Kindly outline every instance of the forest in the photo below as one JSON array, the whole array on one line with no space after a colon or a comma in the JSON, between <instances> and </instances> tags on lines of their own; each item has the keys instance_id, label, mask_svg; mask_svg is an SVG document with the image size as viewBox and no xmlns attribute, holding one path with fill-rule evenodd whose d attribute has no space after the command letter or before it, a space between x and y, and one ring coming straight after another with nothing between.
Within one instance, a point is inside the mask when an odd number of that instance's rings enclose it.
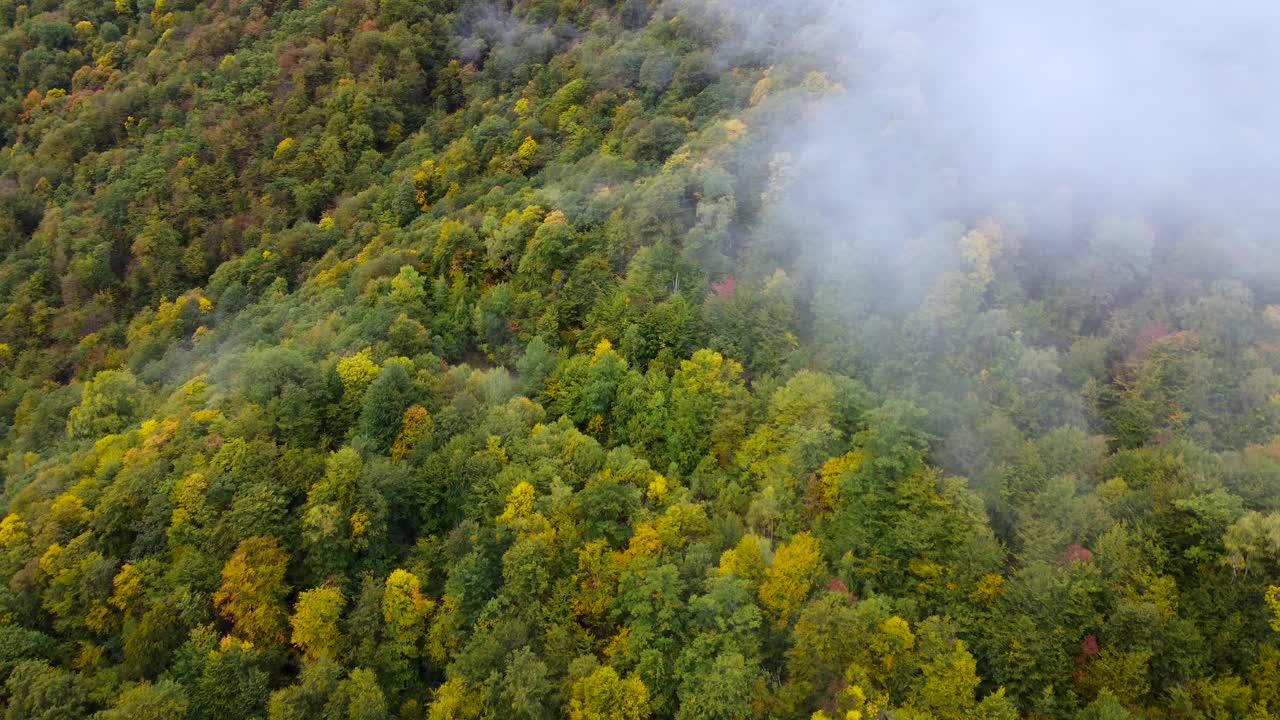
<instances>
[{"instance_id":1,"label":"forest","mask_svg":"<svg viewBox=\"0 0 1280 720\"><path fill-rule=\"evenodd\" d=\"M946 37L847 15L864 40L851 43L828 3L665 0L0 0L0 690L3 720L766 720L1207 720L1280 718L1280 252L1270 206L1279 187L1247 128L1202 153L1168 156L1161 131L1134 127L1150 144L1133 153L1063 151L1102 170L1032 153L1027 110L1009 106L996 139L976 131L978 107L947 85ZM1195 168L1156 187L1135 162ZM1112 122L1058 127L1086 136Z\"/></svg>"}]
</instances>

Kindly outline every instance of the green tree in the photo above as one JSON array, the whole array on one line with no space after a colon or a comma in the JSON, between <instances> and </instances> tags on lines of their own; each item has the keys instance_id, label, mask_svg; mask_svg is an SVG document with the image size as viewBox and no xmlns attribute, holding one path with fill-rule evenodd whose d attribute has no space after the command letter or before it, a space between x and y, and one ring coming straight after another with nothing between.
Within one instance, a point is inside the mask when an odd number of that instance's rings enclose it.
<instances>
[{"instance_id":1,"label":"green tree","mask_svg":"<svg viewBox=\"0 0 1280 720\"><path fill-rule=\"evenodd\" d=\"M359 486L365 468L358 453L348 446L331 454L327 460L323 477L309 487L301 518L302 537L306 542L304 548L306 564L316 578L321 580L329 576L345 572L350 565L355 527L351 520L363 509L358 506Z\"/></svg>"},{"instance_id":2,"label":"green tree","mask_svg":"<svg viewBox=\"0 0 1280 720\"><path fill-rule=\"evenodd\" d=\"M277 690L271 694L267 707L267 720L307 720L321 716L343 675L343 669L337 662L327 656L321 656L304 665L295 684Z\"/></svg>"},{"instance_id":3,"label":"green tree","mask_svg":"<svg viewBox=\"0 0 1280 720\"><path fill-rule=\"evenodd\" d=\"M96 374L92 380L86 381L80 404L71 410L67 422L67 434L72 437L94 437L119 432L135 421L144 399L144 389L135 377L126 370L105 370Z\"/></svg>"},{"instance_id":4,"label":"green tree","mask_svg":"<svg viewBox=\"0 0 1280 720\"><path fill-rule=\"evenodd\" d=\"M742 392L741 365L713 351L699 349L691 359L681 362L671 381L669 422L666 441L673 461L685 469L692 469L712 447L715 437L714 431L721 412L733 396Z\"/></svg>"},{"instance_id":5,"label":"green tree","mask_svg":"<svg viewBox=\"0 0 1280 720\"><path fill-rule=\"evenodd\" d=\"M338 683L332 696L324 709L321 717L325 720L381 720L387 717L387 707L384 695L378 683L376 675L372 670L365 668L358 668L351 671L347 678Z\"/></svg>"},{"instance_id":6,"label":"green tree","mask_svg":"<svg viewBox=\"0 0 1280 720\"><path fill-rule=\"evenodd\" d=\"M401 421L407 407L414 401L416 394L409 370L403 362L389 361L382 368L367 390L357 426L359 434L371 441L371 446L376 452L385 453L390 447L401 428Z\"/></svg>"},{"instance_id":7,"label":"green tree","mask_svg":"<svg viewBox=\"0 0 1280 720\"><path fill-rule=\"evenodd\" d=\"M549 666L528 647L524 647L509 656L501 685L501 700L505 711L509 709L511 717L517 720L537 720L553 718L558 715L557 691Z\"/></svg>"},{"instance_id":8,"label":"green tree","mask_svg":"<svg viewBox=\"0 0 1280 720\"><path fill-rule=\"evenodd\" d=\"M717 657L709 673L701 678L697 684L690 687L687 696L682 692L682 701L675 717L679 720L745 720L755 715L755 701L764 686L764 680L758 668L748 664L744 657L737 653L727 653Z\"/></svg>"},{"instance_id":9,"label":"green tree","mask_svg":"<svg viewBox=\"0 0 1280 720\"><path fill-rule=\"evenodd\" d=\"M6 699L5 720L78 720L85 717L91 712L92 706L87 690L80 677L73 673L53 667L43 660L32 660L19 663L14 667L5 684Z\"/></svg>"},{"instance_id":10,"label":"green tree","mask_svg":"<svg viewBox=\"0 0 1280 720\"><path fill-rule=\"evenodd\" d=\"M171 680L162 680L154 684L142 682L124 691L118 696L111 709L103 714L109 720L168 720L172 718L185 717L188 707L188 703L183 686Z\"/></svg>"}]
</instances>

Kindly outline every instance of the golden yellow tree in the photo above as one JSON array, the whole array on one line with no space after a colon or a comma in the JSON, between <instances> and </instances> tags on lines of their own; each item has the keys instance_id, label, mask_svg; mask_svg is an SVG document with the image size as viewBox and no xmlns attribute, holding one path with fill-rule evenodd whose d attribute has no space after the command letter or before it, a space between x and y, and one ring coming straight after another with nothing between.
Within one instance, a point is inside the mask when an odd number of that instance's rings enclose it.
<instances>
[{"instance_id":1,"label":"golden yellow tree","mask_svg":"<svg viewBox=\"0 0 1280 720\"><path fill-rule=\"evenodd\" d=\"M221 575L222 583L213 596L214 604L233 624L235 634L255 644L268 645L282 643L285 639L286 613L283 605L289 589L283 580L289 557L274 537L251 537L241 541L224 566Z\"/></svg>"},{"instance_id":2,"label":"golden yellow tree","mask_svg":"<svg viewBox=\"0 0 1280 720\"><path fill-rule=\"evenodd\" d=\"M294 615L289 619L292 630L291 642L303 650L306 658L310 660L323 656L333 657L341 637L338 621L347 601L339 588L326 585L300 593L296 603Z\"/></svg>"},{"instance_id":3,"label":"golden yellow tree","mask_svg":"<svg viewBox=\"0 0 1280 720\"><path fill-rule=\"evenodd\" d=\"M622 679L613 668L604 665L573 684L569 710L569 720L643 720L649 717L650 713L648 688L634 674Z\"/></svg>"},{"instance_id":4,"label":"golden yellow tree","mask_svg":"<svg viewBox=\"0 0 1280 720\"><path fill-rule=\"evenodd\" d=\"M793 536L789 541L778 548L771 566L765 570L759 589L760 602L778 627L786 627L808 595L817 576L820 564L818 541L806 531Z\"/></svg>"}]
</instances>

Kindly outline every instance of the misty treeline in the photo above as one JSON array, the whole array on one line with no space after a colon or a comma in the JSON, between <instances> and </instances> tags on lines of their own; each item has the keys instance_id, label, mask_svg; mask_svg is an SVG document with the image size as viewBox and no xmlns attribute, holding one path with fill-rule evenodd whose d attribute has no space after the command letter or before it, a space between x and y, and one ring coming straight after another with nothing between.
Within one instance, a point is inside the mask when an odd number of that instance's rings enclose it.
<instances>
[{"instance_id":1,"label":"misty treeline","mask_svg":"<svg viewBox=\"0 0 1280 720\"><path fill-rule=\"evenodd\" d=\"M0 0L0 306L0 576L0 698L6 719L191 720L933 718L1274 718L1280 714L1280 257L1276 250L1272 8L1253 2L1201 8L1089 2L1054 9L1031 3L568 0L214 0Z\"/></svg>"}]
</instances>

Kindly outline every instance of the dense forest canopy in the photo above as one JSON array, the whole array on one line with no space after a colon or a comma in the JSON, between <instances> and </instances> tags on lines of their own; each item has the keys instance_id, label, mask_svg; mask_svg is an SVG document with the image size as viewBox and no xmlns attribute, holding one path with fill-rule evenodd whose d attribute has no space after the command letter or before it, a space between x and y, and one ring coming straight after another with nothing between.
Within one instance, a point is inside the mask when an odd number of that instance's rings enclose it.
<instances>
[{"instance_id":1,"label":"dense forest canopy","mask_svg":"<svg viewBox=\"0 0 1280 720\"><path fill-rule=\"evenodd\" d=\"M0 0L0 481L0 698L5 720L756 719L1280 718L1280 255L1276 246L1274 122L1275 10L1254 2L1203 9L1089 1L1053 11L1023 3L627 0Z\"/></svg>"}]
</instances>

